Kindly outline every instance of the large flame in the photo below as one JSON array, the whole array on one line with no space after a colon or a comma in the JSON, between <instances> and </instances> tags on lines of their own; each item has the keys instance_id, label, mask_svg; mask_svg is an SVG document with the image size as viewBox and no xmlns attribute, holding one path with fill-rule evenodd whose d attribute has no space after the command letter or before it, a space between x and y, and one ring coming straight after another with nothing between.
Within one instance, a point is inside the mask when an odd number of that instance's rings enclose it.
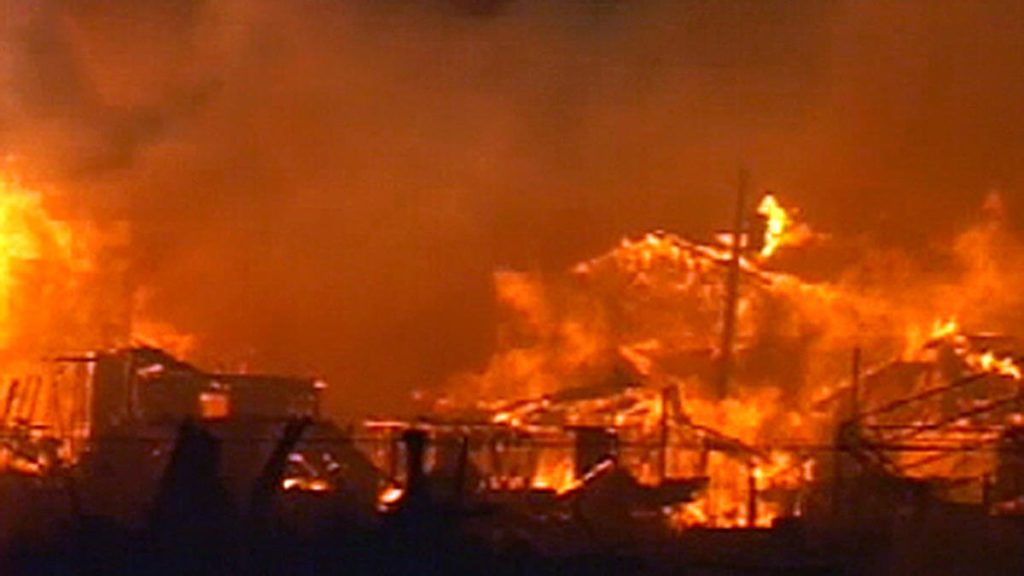
<instances>
[{"instance_id":1,"label":"large flame","mask_svg":"<svg viewBox=\"0 0 1024 576\"><path fill-rule=\"evenodd\" d=\"M99 223L85 219L62 218L54 208L61 201L57 194L46 194L23 185L16 177L0 172L0 358L6 362L71 351L144 343L164 347L183 357L194 349L195 337L152 315L149 293L129 281L124 253L130 239L127 225L121 221Z\"/></svg>"},{"instance_id":2,"label":"large flame","mask_svg":"<svg viewBox=\"0 0 1024 576\"><path fill-rule=\"evenodd\" d=\"M762 269L759 263L782 247L803 244L812 234L768 194L757 210L768 219L764 249L757 258L742 257L735 370L727 396L722 397L708 384L714 381L729 251L659 232L624 240L608 253L578 264L563 278L503 270L495 276L499 300L512 312L499 331L499 348L483 372L459 376L450 387L453 397L492 412L494 424L516 428L554 424L611 426L644 446L660 440L671 446L659 471L651 454L621 458L642 482L657 483L662 477L707 476L711 481L702 501L679 508L672 518L676 526L696 523L725 526L764 525L780 514L801 514L805 496L800 491L818 474L820 453L800 448L832 444L838 423L850 417L851 358L856 349L864 381L857 393L862 411L945 385L965 374L991 375L971 405L965 399L952 405L973 407L1022 377L1012 352L971 336L963 327L1007 329L1024 299L1006 284L1024 258L1024 248L1004 230L1002 212L989 210L986 219L957 238L945 254L951 265L942 273L882 251L872 252L832 282L810 282L792 274ZM928 453L927 466L918 455L899 454L891 460L912 475L985 472L979 463ZM924 437L957 440L945 427L944 404L903 409L899 421L923 426ZM569 462L545 459L535 469L532 485L564 490L575 482ZM927 366L921 377L890 380L888 366ZM865 425L887 425L884 419L866 416ZM678 398L677 408L667 409L665 397Z\"/></svg>"},{"instance_id":3,"label":"large flame","mask_svg":"<svg viewBox=\"0 0 1024 576\"><path fill-rule=\"evenodd\" d=\"M62 197L30 188L11 175L0 173L0 399L0 425L7 440L0 444L0 464L26 471L41 470L54 454L27 455L34 446L54 445L39 441L42 437L59 440L59 455L67 460L74 457L71 445L87 427L82 425L88 400L71 370L50 361L64 354L129 345L140 341L158 345L171 344L177 353L186 352L193 340L167 324L138 313L146 307L128 279L124 248L130 240L126 224L119 222L100 223L88 219L64 217L71 212L60 206Z\"/></svg>"},{"instance_id":4,"label":"large flame","mask_svg":"<svg viewBox=\"0 0 1024 576\"><path fill-rule=\"evenodd\" d=\"M73 339L85 339L89 345L97 342L98 332L87 325L86 315L99 304L92 297L100 297L95 282L98 270L98 253L102 239L95 229L53 217L47 207L42 194L24 187L11 177L0 175L0 348L9 361L11 354L44 353L71 343Z\"/></svg>"}]
</instances>

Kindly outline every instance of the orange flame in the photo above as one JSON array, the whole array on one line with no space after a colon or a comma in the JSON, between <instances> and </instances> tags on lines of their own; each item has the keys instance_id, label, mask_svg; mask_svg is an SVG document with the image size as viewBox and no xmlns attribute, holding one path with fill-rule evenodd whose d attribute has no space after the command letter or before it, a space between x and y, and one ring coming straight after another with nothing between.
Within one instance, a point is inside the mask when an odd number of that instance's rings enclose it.
<instances>
[{"instance_id":1,"label":"orange flame","mask_svg":"<svg viewBox=\"0 0 1024 576\"><path fill-rule=\"evenodd\" d=\"M23 339L33 331L33 319L26 309L28 303L49 291L74 288L74 279L93 268L94 262L88 246L83 246L82 238L76 236L69 223L52 218L45 207L40 193L24 188L13 178L0 175L0 347L5 349L24 343ZM47 278L45 268L60 276ZM41 314L43 310L35 310L34 314ZM33 264L46 264L44 268Z\"/></svg>"},{"instance_id":2,"label":"orange flame","mask_svg":"<svg viewBox=\"0 0 1024 576\"><path fill-rule=\"evenodd\" d=\"M794 246L803 244L809 240L812 236L810 229L804 224L796 222L791 214L785 210L771 191L765 193L757 208L757 213L765 218L765 228L762 248L760 254L761 258L767 258L776 253L778 249L784 246Z\"/></svg>"},{"instance_id":3,"label":"orange flame","mask_svg":"<svg viewBox=\"0 0 1024 576\"><path fill-rule=\"evenodd\" d=\"M127 226L122 222L112 222L102 227L90 220L70 219L57 210L61 197L28 188L14 176L0 172L0 397L7 398L0 425L9 428L27 427L32 433L22 444L29 445L38 439L60 440L59 452L64 461L73 460L75 448L89 429L84 419L87 385L78 379L78 370L61 370L42 360L56 355L128 345L135 298L124 277L128 265L118 254L129 240ZM173 333L173 329L163 324L139 322L135 326L148 332ZM11 462L8 454L0 454L0 467L25 468L25 463ZM162 344L164 339L153 338L153 343Z\"/></svg>"},{"instance_id":4,"label":"orange flame","mask_svg":"<svg viewBox=\"0 0 1024 576\"><path fill-rule=\"evenodd\" d=\"M575 265L567 279L505 271L495 276L501 300L515 312L499 333L499 348L484 371L456 380L474 402L484 395L493 423L517 428L543 424L614 427L639 446L668 446L663 457L621 455L619 463L644 484L655 484L663 478L707 477L708 487L699 500L668 512L673 525L764 526L782 514L802 514L817 462L798 448L834 442L837 417L848 417L851 351L859 350L858 411L866 412L929 388L940 390L966 371L1000 376L974 380L987 387L981 394L1014 389L1023 372L1005 339L965 333L962 326L995 324L1004 330L1024 302L1009 280L1024 267L1024 248L993 221L962 234L949 249L952 265L937 272L900 254L874 250L831 282L810 282L797 275L763 269L764 259L785 246L799 245L816 236L769 193L758 208L767 219L765 247L759 258L742 258L736 344L738 359L731 389L724 397L711 391L729 251L660 231L622 241L607 253ZM541 461L529 485L564 490L576 485L567 453L561 462ZM944 422L944 412L903 415L902 423ZM661 393L677 396L676 407L666 410ZM748 509L752 491L757 512Z\"/></svg>"},{"instance_id":5,"label":"orange flame","mask_svg":"<svg viewBox=\"0 0 1024 576\"><path fill-rule=\"evenodd\" d=\"M562 494L570 490L575 486L576 480L572 460L565 458L551 458L541 463L536 470L530 483L532 488L540 490L552 490L558 494Z\"/></svg>"}]
</instances>

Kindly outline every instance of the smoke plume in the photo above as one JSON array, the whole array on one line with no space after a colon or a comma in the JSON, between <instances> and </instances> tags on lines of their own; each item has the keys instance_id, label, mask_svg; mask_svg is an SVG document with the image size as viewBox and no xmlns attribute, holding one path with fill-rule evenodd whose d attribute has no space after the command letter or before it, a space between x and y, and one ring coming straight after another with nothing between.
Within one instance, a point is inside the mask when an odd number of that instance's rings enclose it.
<instances>
[{"instance_id":1,"label":"smoke plume","mask_svg":"<svg viewBox=\"0 0 1024 576\"><path fill-rule=\"evenodd\" d=\"M738 165L751 167L758 188L773 188L843 243L808 271L834 277L869 246L894 247L916 259L931 255L935 243L969 227L963 217L999 188L1008 215L1019 213L1024 155L1024 7L1013 1L955 4L930 2L591 0L571 2L448 0L271 2L267 0L0 0L0 150L6 170L50 194L48 202L72 218L131 225L130 284L145 290L149 309L198 339L206 362L322 374L333 384L329 404L336 415L396 408L412 389L436 387L452 373L483 367L498 339L493 270L503 268L555 273L614 244L620 237L658 228L702 237L727 226Z\"/></svg>"}]
</instances>

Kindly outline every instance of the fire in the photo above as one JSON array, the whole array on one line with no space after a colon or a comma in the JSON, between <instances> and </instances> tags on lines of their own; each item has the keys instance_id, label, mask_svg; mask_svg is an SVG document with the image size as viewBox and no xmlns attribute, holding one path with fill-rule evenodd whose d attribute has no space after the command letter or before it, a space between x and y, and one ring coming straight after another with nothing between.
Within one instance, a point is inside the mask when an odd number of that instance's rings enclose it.
<instances>
[{"instance_id":1,"label":"fire","mask_svg":"<svg viewBox=\"0 0 1024 576\"><path fill-rule=\"evenodd\" d=\"M710 524L710 519L707 514L703 503L689 503L681 505L677 510L668 510L668 521L670 526L676 529L683 529L696 526L706 526Z\"/></svg>"},{"instance_id":2,"label":"fire","mask_svg":"<svg viewBox=\"0 0 1024 576\"><path fill-rule=\"evenodd\" d=\"M769 193L757 209L768 220L764 248L759 257L741 257L734 369L724 395L714 387L730 250L659 231L624 239L607 252L573 266L564 277L502 270L494 276L499 301L510 313L499 329L498 348L482 372L461 375L451 383L451 397L486 413L491 426L533 439L541 427L565 429L564 449L541 448L525 485L566 493L586 483L572 463L572 428L613 429L621 445L616 462L644 486L677 479L707 479L695 501L682 503L665 512L671 526L768 526L779 516L802 515L813 499L809 486L831 475L818 448L835 444L839 422L854 421L864 434L899 429L897 441L872 443L872 447L923 442L915 451L886 456L895 473L919 478L991 474L991 458L938 452L931 447L992 440L992 424L1021 421L1015 403L1021 372L1013 341L967 332L964 326L1012 327L1024 300L1009 283L1024 266L1024 245L1009 236L1000 221L988 220L964 232L944 250L950 265L941 274L904 256L872 251L833 280L811 282L795 274L763 268L764 260L783 247L803 244L814 235ZM874 415L873 410L895 402L899 409L894 417ZM943 395L947 387L957 393L961 381L978 384L970 393ZM900 399L922 396L928 402L900 404Z\"/></svg>"},{"instance_id":3,"label":"fire","mask_svg":"<svg viewBox=\"0 0 1024 576\"><path fill-rule=\"evenodd\" d=\"M187 359L191 357L195 351L197 339L195 335L181 331L170 323L145 317L137 318L132 322L131 333L132 341L143 345L152 346L165 350L176 358Z\"/></svg>"},{"instance_id":4,"label":"fire","mask_svg":"<svg viewBox=\"0 0 1024 576\"><path fill-rule=\"evenodd\" d=\"M331 485L327 480L316 478L297 477L287 477L281 480L281 488L285 491L294 491L320 493L330 491Z\"/></svg>"},{"instance_id":5,"label":"fire","mask_svg":"<svg viewBox=\"0 0 1024 576\"><path fill-rule=\"evenodd\" d=\"M405 494L405 492L403 488L396 486L388 486L378 494L377 503L378 511L385 512L389 511L401 501Z\"/></svg>"},{"instance_id":6,"label":"fire","mask_svg":"<svg viewBox=\"0 0 1024 576\"><path fill-rule=\"evenodd\" d=\"M53 218L46 208L41 194L23 187L14 178L0 174L0 348L7 349L24 344L23 340L31 335L33 320L26 307L37 298L55 290L74 290L76 279L94 269L95 264L89 247L80 235L76 235L70 223Z\"/></svg>"},{"instance_id":7,"label":"fire","mask_svg":"<svg viewBox=\"0 0 1024 576\"><path fill-rule=\"evenodd\" d=\"M973 350L968 337L963 333L959 323L954 318L934 321L928 341L924 347L940 342L946 342L952 351L960 357L968 368L973 371L1001 375L1019 381L1023 375L1021 369L1011 355L1000 355L989 349ZM910 335L907 342L913 342L917 339Z\"/></svg>"},{"instance_id":8,"label":"fire","mask_svg":"<svg viewBox=\"0 0 1024 576\"><path fill-rule=\"evenodd\" d=\"M784 242L785 236L791 225L791 219L772 193L768 192L764 196L757 209L757 213L766 218L763 246L760 254L764 257L771 256Z\"/></svg>"},{"instance_id":9,"label":"fire","mask_svg":"<svg viewBox=\"0 0 1024 576\"><path fill-rule=\"evenodd\" d=\"M935 320L930 335L930 340L940 340L950 338L956 336L960 331L959 324L954 317L944 321L942 320Z\"/></svg>"},{"instance_id":10,"label":"fire","mask_svg":"<svg viewBox=\"0 0 1024 576\"><path fill-rule=\"evenodd\" d=\"M721 451L708 454L705 471L710 481L708 489L700 501L682 506L673 511L670 523L678 527L698 524L722 527L768 526L778 516L797 513L796 507L765 500L758 495L778 491L798 492L809 480L809 461L785 450L763 448L765 444L779 443L781 439L770 432L772 424L785 423L785 434L790 442L810 441L810 433L800 415L782 408L779 390L770 388L756 393L744 392L722 400L697 397L683 398L694 423L727 436L712 440L724 446ZM756 510L750 510L752 491ZM700 506L700 515L694 515L695 506Z\"/></svg>"},{"instance_id":11,"label":"fire","mask_svg":"<svg viewBox=\"0 0 1024 576\"><path fill-rule=\"evenodd\" d=\"M815 236L808 225L796 220L793 213L785 209L771 191L767 191L758 205L756 210L757 214L763 217L765 226L760 254L761 258L767 258L773 255L783 246L799 246L805 244Z\"/></svg>"},{"instance_id":12,"label":"fire","mask_svg":"<svg viewBox=\"0 0 1024 576\"><path fill-rule=\"evenodd\" d=\"M980 371L994 373L1009 377L1015 380L1020 380L1022 375L1021 370L1011 357L997 357L992 351L985 351L979 355L973 354L967 357L968 365Z\"/></svg>"},{"instance_id":13,"label":"fire","mask_svg":"<svg viewBox=\"0 0 1024 576\"><path fill-rule=\"evenodd\" d=\"M533 489L542 490L551 490L559 494L565 493L575 486L576 480L572 461L566 458L549 458L540 464L534 474L530 484Z\"/></svg>"},{"instance_id":14,"label":"fire","mask_svg":"<svg viewBox=\"0 0 1024 576\"><path fill-rule=\"evenodd\" d=\"M795 490L794 474L804 466L804 459L761 449L762 445L785 439L813 440L813 420L787 404L787 393L778 386L738 387L726 398L715 398L697 375L683 376L666 369L666 363L701 357L717 347L725 266L730 254L719 247L690 242L676 235L657 232L623 241L609 253L575 265L568 285L520 273L503 271L495 275L499 300L516 313L500 334L507 347L494 357L483 375L464 377L458 384L471 400L502 395L508 402L478 402L494 424L528 432L528 427L559 422L567 425L611 427L642 443L662 437L667 444L682 446L666 454L662 472L625 452L620 459L643 484L657 485L663 472L668 478L707 475L710 483L702 505L707 524L736 527L748 523L748 475L756 474L755 491ZM830 290L812 287L781 274L762 272L754 262L744 259L741 265L750 288L742 292L739 307L741 346L749 346L760 338L755 326L772 291L804 304L810 301L804 292L816 290L827 303ZM543 450L529 485L562 493L573 490L585 479L575 478L571 453ZM758 508L754 524L763 525L790 509L763 501ZM577 385L582 392L560 395L558 391ZM671 406L677 397L681 410Z\"/></svg>"},{"instance_id":15,"label":"fire","mask_svg":"<svg viewBox=\"0 0 1024 576\"><path fill-rule=\"evenodd\" d=\"M167 344L167 334L179 334L170 326L154 321L132 321L138 314L136 292L125 278L128 267L123 250L130 240L126 224L118 221L104 222L69 217L61 205L61 195L29 188L14 176L0 172L0 397L6 399L0 412L0 426L6 439L0 446L0 462L4 468L27 471L73 461L88 427L78 372L57 367L46 359L132 344L132 328L152 343Z\"/></svg>"},{"instance_id":16,"label":"fire","mask_svg":"<svg viewBox=\"0 0 1024 576\"><path fill-rule=\"evenodd\" d=\"M158 319L152 314L150 293L140 287L132 287L125 276L128 265L123 256L124 248L130 244L129 227L121 221L99 223L91 220L65 218L58 209L61 198L58 194L46 193L26 187L14 176L0 173L0 351L21 361L72 351L130 345L139 342L163 347L184 358L194 348L195 338Z\"/></svg>"}]
</instances>

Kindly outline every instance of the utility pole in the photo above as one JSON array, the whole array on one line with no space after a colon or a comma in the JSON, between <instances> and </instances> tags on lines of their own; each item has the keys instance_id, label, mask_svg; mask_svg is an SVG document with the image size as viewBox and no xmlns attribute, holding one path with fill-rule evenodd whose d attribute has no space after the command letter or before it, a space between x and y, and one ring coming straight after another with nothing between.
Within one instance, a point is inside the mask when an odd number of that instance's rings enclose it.
<instances>
[{"instance_id":1,"label":"utility pole","mask_svg":"<svg viewBox=\"0 0 1024 576\"><path fill-rule=\"evenodd\" d=\"M659 477L661 482L666 482L668 475L668 456L669 434L669 419L668 414L669 398L672 388L666 386L661 390L660 399L661 416L660 419L660 440Z\"/></svg>"},{"instance_id":2,"label":"utility pole","mask_svg":"<svg viewBox=\"0 0 1024 576\"><path fill-rule=\"evenodd\" d=\"M859 404L861 371L861 348L858 346L853 349L851 360L850 389L850 395L847 419L840 419L836 433L833 457L832 500L832 514L838 518L844 511L843 500L845 496L844 474L845 470L844 461L848 448L848 437L850 432L856 426L859 418L860 408ZM843 410L841 403L837 411Z\"/></svg>"},{"instance_id":3,"label":"utility pole","mask_svg":"<svg viewBox=\"0 0 1024 576\"><path fill-rule=\"evenodd\" d=\"M746 222L746 199L749 174L745 168L740 168L731 241L730 258L728 264L720 350L719 351L719 367L716 391L720 398L724 398L729 392L734 360L733 355L736 326L737 307L739 294L740 264L742 249L742 240Z\"/></svg>"},{"instance_id":4,"label":"utility pole","mask_svg":"<svg viewBox=\"0 0 1024 576\"><path fill-rule=\"evenodd\" d=\"M747 507L747 527L752 528L756 526L758 514L758 501L757 470L756 465L752 460L747 463L747 494L748 498Z\"/></svg>"},{"instance_id":5,"label":"utility pole","mask_svg":"<svg viewBox=\"0 0 1024 576\"><path fill-rule=\"evenodd\" d=\"M851 364L851 378L850 397L849 418L852 423L859 418L860 405L859 407L860 395L861 357L861 348L858 346L853 349Z\"/></svg>"}]
</instances>

